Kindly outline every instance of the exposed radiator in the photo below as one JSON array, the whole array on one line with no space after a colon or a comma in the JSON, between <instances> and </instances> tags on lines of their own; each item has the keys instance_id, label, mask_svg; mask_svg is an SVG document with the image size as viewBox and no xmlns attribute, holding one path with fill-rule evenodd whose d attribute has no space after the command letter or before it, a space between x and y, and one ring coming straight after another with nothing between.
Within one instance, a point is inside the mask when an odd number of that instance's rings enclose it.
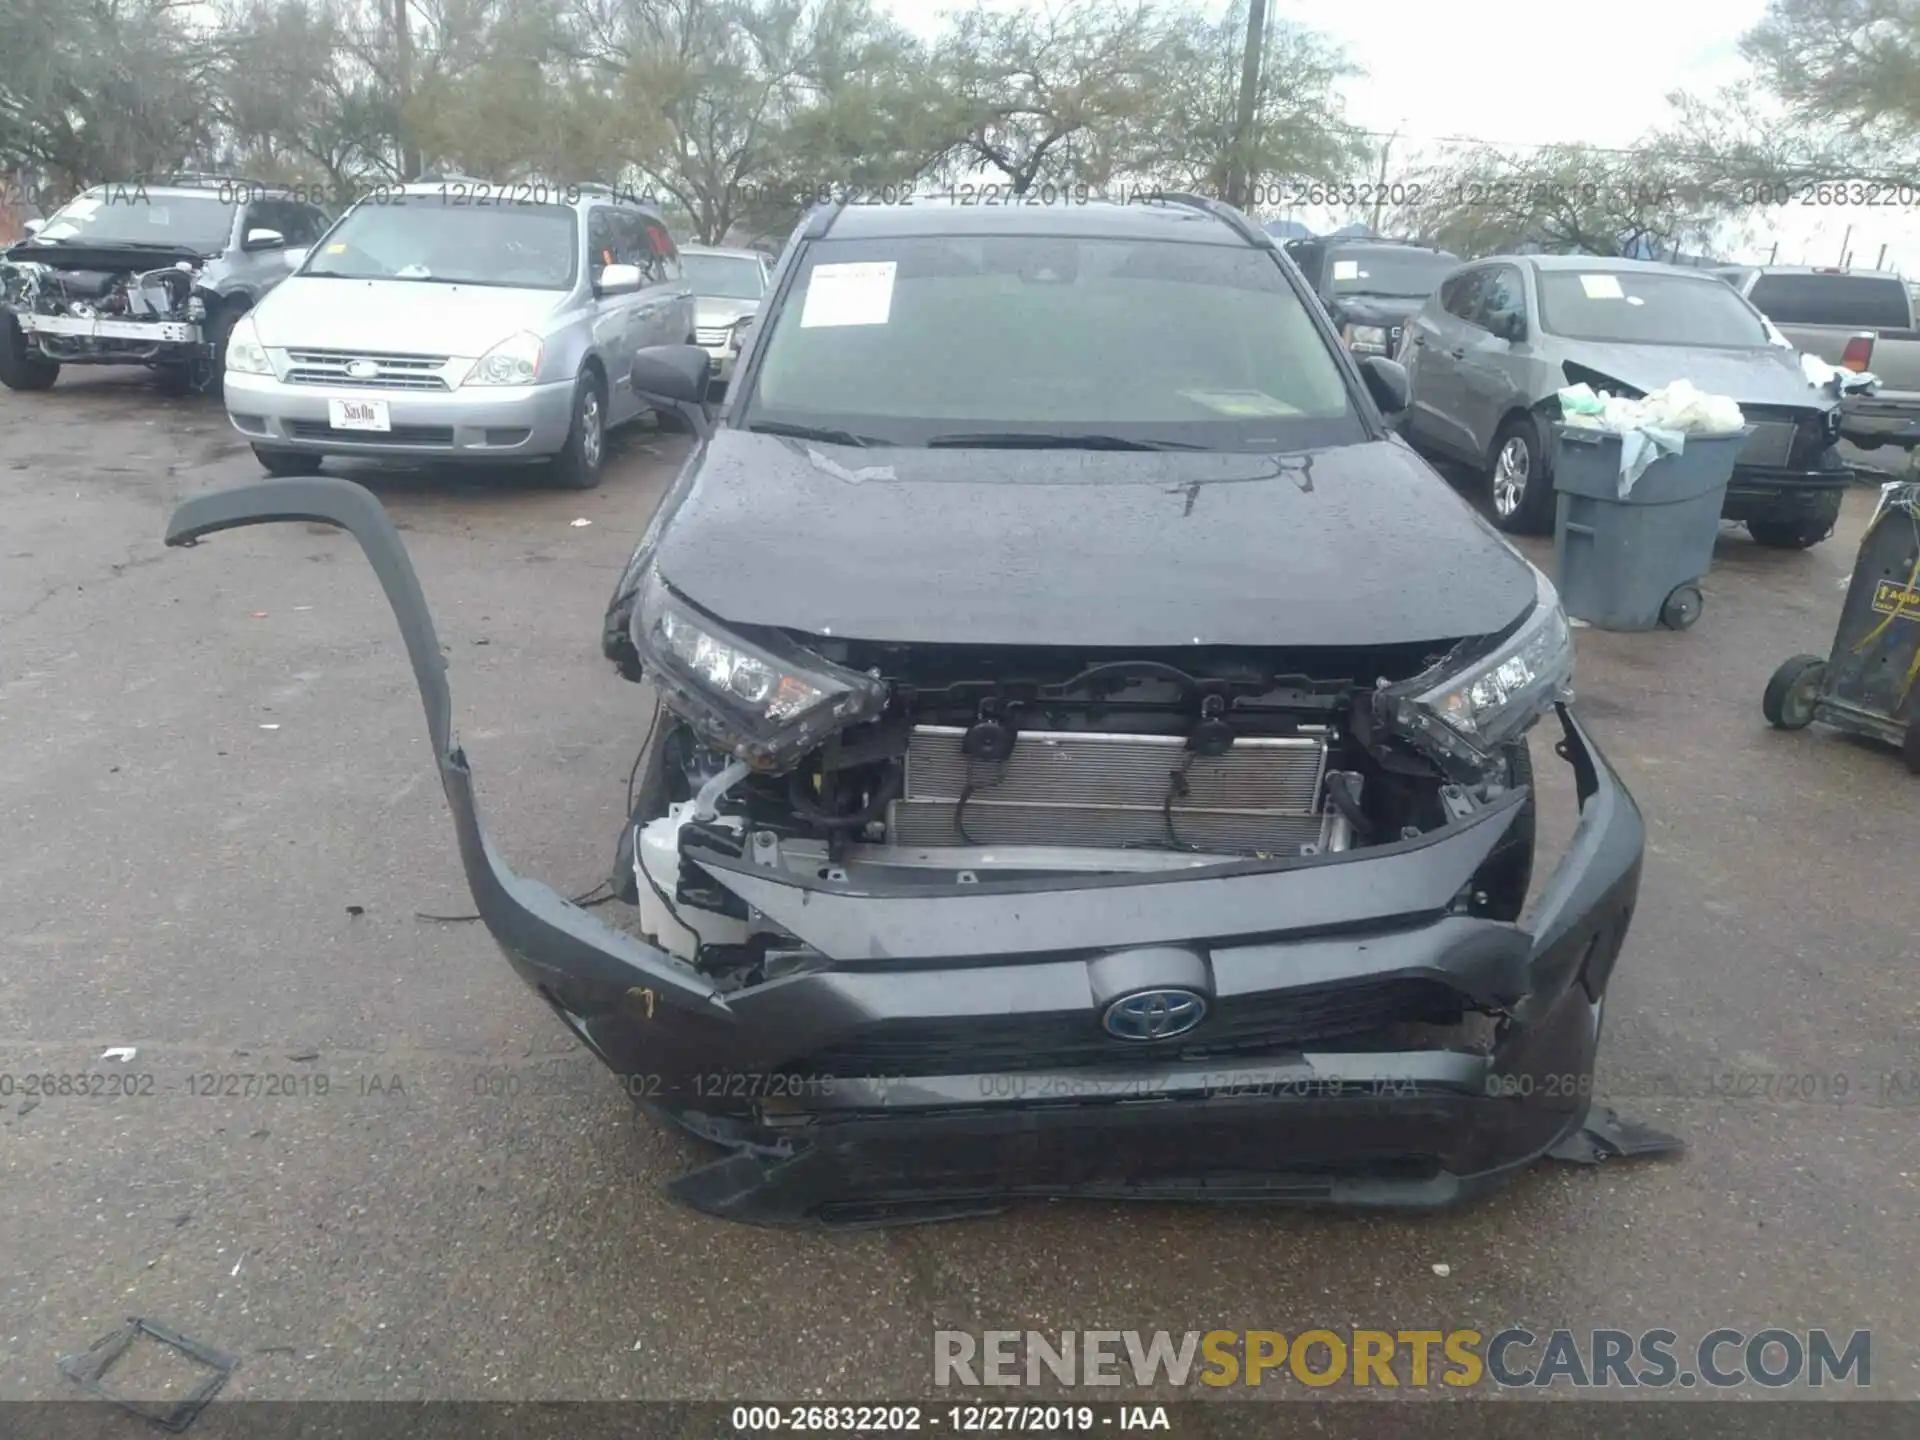
<instances>
[{"instance_id":1,"label":"exposed radiator","mask_svg":"<svg viewBox=\"0 0 1920 1440\"><path fill-rule=\"evenodd\" d=\"M1004 767L965 756L959 727L917 726L911 733L903 792L889 809L890 840L899 845L1187 846L1212 851L1283 854L1307 844L1326 844L1332 821L1317 811L1329 748L1324 737L1240 739L1221 757L1191 756L1183 737L1085 732L1021 731ZM1183 774L1184 794L1171 777Z\"/></svg>"}]
</instances>

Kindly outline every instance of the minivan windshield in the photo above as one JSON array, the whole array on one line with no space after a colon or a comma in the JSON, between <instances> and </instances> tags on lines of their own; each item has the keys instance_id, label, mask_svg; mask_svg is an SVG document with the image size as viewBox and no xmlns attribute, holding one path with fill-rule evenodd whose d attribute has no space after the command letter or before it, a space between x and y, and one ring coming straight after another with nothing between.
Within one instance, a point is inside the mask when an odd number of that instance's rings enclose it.
<instances>
[{"instance_id":1,"label":"minivan windshield","mask_svg":"<svg viewBox=\"0 0 1920 1440\"><path fill-rule=\"evenodd\" d=\"M185 248L201 254L217 254L228 247L236 206L214 194L159 193L132 184L98 188L82 194L57 211L33 238L34 242L104 245L147 245Z\"/></svg>"},{"instance_id":2,"label":"minivan windshield","mask_svg":"<svg viewBox=\"0 0 1920 1440\"><path fill-rule=\"evenodd\" d=\"M1344 296L1368 295L1397 298L1426 299L1450 273L1463 263L1458 256L1446 252L1375 245L1332 250L1327 261L1327 278L1332 294Z\"/></svg>"},{"instance_id":3,"label":"minivan windshield","mask_svg":"<svg viewBox=\"0 0 1920 1440\"><path fill-rule=\"evenodd\" d=\"M432 195L397 194L354 207L310 254L299 274L306 277L392 280L505 288L567 290L574 284L578 258L577 224L571 207L526 201L479 203Z\"/></svg>"},{"instance_id":4,"label":"minivan windshield","mask_svg":"<svg viewBox=\"0 0 1920 1440\"><path fill-rule=\"evenodd\" d=\"M699 253L682 250L681 257L685 274L695 296L727 299L758 300L764 294L766 277L759 260L749 258Z\"/></svg>"},{"instance_id":5,"label":"minivan windshield","mask_svg":"<svg viewBox=\"0 0 1920 1440\"><path fill-rule=\"evenodd\" d=\"M766 324L761 361L736 421L745 428L839 434L843 443L908 445L1053 444L1109 448L1299 449L1367 439L1333 354L1269 251L1248 246L1131 238L1089 238L1002 234L826 240L811 248L790 292Z\"/></svg>"},{"instance_id":6,"label":"minivan windshield","mask_svg":"<svg viewBox=\"0 0 1920 1440\"><path fill-rule=\"evenodd\" d=\"M1761 316L1729 285L1709 275L1671 274L1658 271L1594 270L1539 270L1540 323L1545 331L1564 338L1600 342L1686 345L1707 348L1752 348L1771 343Z\"/></svg>"}]
</instances>

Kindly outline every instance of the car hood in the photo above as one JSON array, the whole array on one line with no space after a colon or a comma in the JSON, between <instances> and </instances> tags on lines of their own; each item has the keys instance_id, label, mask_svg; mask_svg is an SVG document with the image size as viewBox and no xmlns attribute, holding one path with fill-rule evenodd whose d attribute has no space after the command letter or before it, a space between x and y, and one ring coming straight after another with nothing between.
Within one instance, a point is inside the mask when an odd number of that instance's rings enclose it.
<instances>
[{"instance_id":1,"label":"car hood","mask_svg":"<svg viewBox=\"0 0 1920 1440\"><path fill-rule=\"evenodd\" d=\"M1812 411L1831 409L1837 401L1808 384L1797 353L1777 346L1738 350L1677 346L1561 342L1557 348L1563 364L1598 373L1601 379L1569 373L1570 383L1586 382L1600 389L1605 378L1646 393L1684 378L1704 393L1725 395L1740 404L1797 407Z\"/></svg>"},{"instance_id":2,"label":"car hood","mask_svg":"<svg viewBox=\"0 0 1920 1440\"><path fill-rule=\"evenodd\" d=\"M143 272L167 267L183 261L197 268L210 257L190 246L155 245L150 247L118 245L110 241L88 242L78 239L61 243L37 243L29 238L0 250L0 261L41 264L59 270L86 272L130 270Z\"/></svg>"},{"instance_id":3,"label":"car hood","mask_svg":"<svg viewBox=\"0 0 1920 1440\"><path fill-rule=\"evenodd\" d=\"M700 296L695 299L696 326L704 329L730 326L741 318L755 313L760 305L757 300Z\"/></svg>"},{"instance_id":4,"label":"car hood","mask_svg":"<svg viewBox=\"0 0 1920 1440\"><path fill-rule=\"evenodd\" d=\"M723 428L707 444L689 488L657 540L658 573L685 597L725 621L880 642L1099 647L1349 647L1452 640L1497 632L1529 609L1537 590L1531 566L1398 438L1294 454L888 449L829 446Z\"/></svg>"},{"instance_id":5,"label":"car hood","mask_svg":"<svg viewBox=\"0 0 1920 1440\"><path fill-rule=\"evenodd\" d=\"M266 346L479 357L519 330L540 330L565 299L561 292L387 280L362 280L293 276L281 282L253 312L261 343Z\"/></svg>"}]
</instances>

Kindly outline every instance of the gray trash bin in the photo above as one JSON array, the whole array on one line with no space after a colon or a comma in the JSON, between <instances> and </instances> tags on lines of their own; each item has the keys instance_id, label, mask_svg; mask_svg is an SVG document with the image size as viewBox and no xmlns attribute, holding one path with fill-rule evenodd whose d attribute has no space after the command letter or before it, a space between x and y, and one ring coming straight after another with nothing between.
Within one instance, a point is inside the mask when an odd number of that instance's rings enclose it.
<instances>
[{"instance_id":1,"label":"gray trash bin","mask_svg":"<svg viewBox=\"0 0 1920 1440\"><path fill-rule=\"evenodd\" d=\"M1709 571L1728 484L1737 458L1753 432L1751 426L1728 436L1688 437L1680 454L1657 457L1623 500L1618 493L1622 437L1614 433L1557 425L1553 476L1557 497L1555 556L1559 589L1567 614L1609 631L1648 631L1662 626L1685 630L1698 618L1703 601L1697 582Z\"/></svg>"}]
</instances>

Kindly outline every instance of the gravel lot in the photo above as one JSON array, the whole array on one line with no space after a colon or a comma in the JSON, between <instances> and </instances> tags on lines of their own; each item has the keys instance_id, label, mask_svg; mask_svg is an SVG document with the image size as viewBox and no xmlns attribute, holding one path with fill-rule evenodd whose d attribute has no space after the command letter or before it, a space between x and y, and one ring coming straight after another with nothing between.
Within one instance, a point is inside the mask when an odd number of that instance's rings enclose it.
<instances>
[{"instance_id":1,"label":"gravel lot","mask_svg":"<svg viewBox=\"0 0 1920 1440\"><path fill-rule=\"evenodd\" d=\"M1920 1130L1914 1125L1920 901L1912 885L1917 782L1888 753L1827 735L1770 733L1758 697L1780 659L1827 648L1870 496L1854 495L1839 537L1804 555L1765 551L1727 530L1698 627L1683 635L1578 634L1583 709L1647 814L1650 843L1640 909L1612 991L1601 1084L1627 1112L1683 1134L1691 1149L1680 1161L1542 1170L1477 1208L1420 1220L1054 1203L947 1227L842 1235L753 1231L674 1208L655 1189L697 1152L649 1127L509 971L480 925L417 919L469 909L418 703L384 600L351 539L315 525L250 529L171 553L159 537L177 498L260 474L215 404L163 399L139 377L100 371L0 405L0 1073L151 1074L150 1096L0 1098L0 1399L65 1395L53 1360L139 1313L245 1357L226 1398L864 1398L929 1394L934 1328L1667 1327L1692 1337L1720 1325L1874 1330L1874 1394L1919 1398ZM646 432L623 439L601 491L566 495L517 477L353 470L380 491L405 533L450 653L456 712L496 841L519 869L578 893L606 874L643 698L599 658L596 631L608 592L685 442ZM296 1076L295 1094L204 1094L202 1075ZM487 1080L539 1067L548 1094L489 1096ZM1752 1077L1800 1076L1801 1101L1738 1094ZM1679 1076L1683 1097L1653 1095L1655 1076Z\"/></svg>"}]
</instances>

